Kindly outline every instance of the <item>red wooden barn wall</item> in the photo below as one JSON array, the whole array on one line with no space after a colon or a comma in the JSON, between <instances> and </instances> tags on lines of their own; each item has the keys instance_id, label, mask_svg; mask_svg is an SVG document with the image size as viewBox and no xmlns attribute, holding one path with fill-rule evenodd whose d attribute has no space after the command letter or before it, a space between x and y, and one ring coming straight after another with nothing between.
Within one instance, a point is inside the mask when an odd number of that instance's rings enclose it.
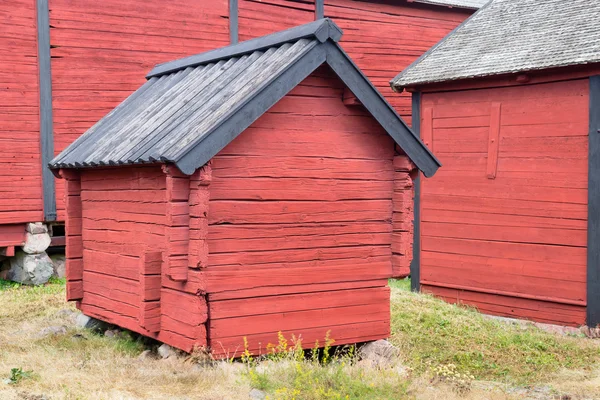
<instances>
[{"instance_id":1,"label":"red wooden barn wall","mask_svg":"<svg viewBox=\"0 0 600 400\"><path fill-rule=\"evenodd\" d=\"M42 220L41 173L39 130L39 106L35 2L28 0L12 0L0 2L0 57L2 64L0 72L0 248L4 239L14 245L12 232L17 228L21 233L22 239L23 226L2 226L6 224L15 224Z\"/></svg>"},{"instance_id":2,"label":"red wooden barn wall","mask_svg":"<svg viewBox=\"0 0 600 400\"><path fill-rule=\"evenodd\" d=\"M57 154L144 83L144 75L157 64L229 44L227 1L196 1L176 0L164 1L130 0L126 1L112 0L97 1L87 0L50 0L50 10L53 100L55 148ZM57 182L57 204L59 220L64 220L64 206L62 202L63 183Z\"/></svg>"},{"instance_id":3,"label":"red wooden barn wall","mask_svg":"<svg viewBox=\"0 0 600 400\"><path fill-rule=\"evenodd\" d=\"M589 90L587 79L531 85L422 94L421 135L444 165L434 178L421 181L421 283L423 288L452 301L460 301L477 306L483 312L569 325L579 325L585 323L586 282L587 164Z\"/></svg>"}]
</instances>

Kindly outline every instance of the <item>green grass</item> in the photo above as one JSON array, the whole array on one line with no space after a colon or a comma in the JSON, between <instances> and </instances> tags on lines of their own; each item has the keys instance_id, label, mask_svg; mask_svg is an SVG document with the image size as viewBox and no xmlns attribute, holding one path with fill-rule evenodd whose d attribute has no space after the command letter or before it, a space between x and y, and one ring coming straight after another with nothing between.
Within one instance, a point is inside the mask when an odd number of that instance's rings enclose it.
<instances>
[{"instance_id":1,"label":"green grass","mask_svg":"<svg viewBox=\"0 0 600 400\"><path fill-rule=\"evenodd\" d=\"M9 281L2 279L0 279L0 291L8 290L9 289L13 289L17 288L21 286L19 283L14 283L16 282Z\"/></svg>"},{"instance_id":2,"label":"green grass","mask_svg":"<svg viewBox=\"0 0 600 400\"><path fill-rule=\"evenodd\" d=\"M597 343L585 339L561 336L545 332L532 325L526 326L510 324L484 317L475 310L461 306L448 304L431 296L410 292L408 280L398 281L391 280L392 294L392 342L401 348L407 363L418 372L424 372L441 365L454 364L461 373L473 374L477 379L495 379L520 384L535 382L545 379L562 368L573 369L584 369L592 366L600 360L600 348Z\"/></svg>"}]
</instances>

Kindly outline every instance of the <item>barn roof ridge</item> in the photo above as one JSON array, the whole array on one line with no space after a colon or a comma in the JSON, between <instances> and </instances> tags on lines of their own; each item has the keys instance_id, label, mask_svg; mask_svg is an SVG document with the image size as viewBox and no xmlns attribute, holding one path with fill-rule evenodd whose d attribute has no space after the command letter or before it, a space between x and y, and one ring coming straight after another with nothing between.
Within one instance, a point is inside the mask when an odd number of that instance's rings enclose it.
<instances>
[{"instance_id":1,"label":"barn roof ridge","mask_svg":"<svg viewBox=\"0 0 600 400\"><path fill-rule=\"evenodd\" d=\"M295 41L286 40L270 47L234 55L195 66L179 67L172 72L150 77L145 84L77 139L49 163L50 169L96 167L100 166L173 163L184 173L189 175L205 164L221 150L320 66L326 63L374 118L426 176L432 176L441 164L338 44L339 36L328 20L309 23L311 32L316 26L327 27L327 35L322 37L299 35ZM306 32L306 25L297 28L296 32Z\"/></svg>"},{"instance_id":2,"label":"barn roof ridge","mask_svg":"<svg viewBox=\"0 0 600 400\"><path fill-rule=\"evenodd\" d=\"M275 47L290 42L294 42L300 39L306 39L313 38L322 43L328 40L336 42L343 36L343 30L329 18L324 18L306 24L252 39L235 44L164 63L155 66L146 77L148 79L158 76L175 72L188 67L194 67L215 62L224 59L242 56L253 52Z\"/></svg>"},{"instance_id":3,"label":"barn roof ridge","mask_svg":"<svg viewBox=\"0 0 600 400\"><path fill-rule=\"evenodd\" d=\"M435 46L393 78L389 83L395 91L401 91L406 87L540 70L600 62L600 27L590 15L600 14L600 2L590 2L586 0L573 0L569 2L562 0L546 0L542 2L535 0L492 0L484 6L445 37Z\"/></svg>"},{"instance_id":4,"label":"barn roof ridge","mask_svg":"<svg viewBox=\"0 0 600 400\"><path fill-rule=\"evenodd\" d=\"M412 0L413 2L439 6L454 7L467 9L476 10L484 6L489 0Z\"/></svg>"}]
</instances>

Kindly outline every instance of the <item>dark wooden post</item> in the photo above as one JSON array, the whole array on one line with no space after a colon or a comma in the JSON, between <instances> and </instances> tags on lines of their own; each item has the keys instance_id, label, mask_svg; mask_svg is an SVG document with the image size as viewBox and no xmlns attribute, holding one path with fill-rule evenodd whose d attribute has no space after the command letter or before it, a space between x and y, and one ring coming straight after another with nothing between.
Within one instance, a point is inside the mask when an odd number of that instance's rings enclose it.
<instances>
[{"instance_id":1,"label":"dark wooden post","mask_svg":"<svg viewBox=\"0 0 600 400\"><path fill-rule=\"evenodd\" d=\"M47 166L54 156L53 123L52 104L51 66L50 43L49 11L48 0L37 0L36 6L37 24L38 67L40 110L40 138L41 160L44 217L44 221L55 221L57 217L56 210L56 199L55 182L53 174Z\"/></svg>"},{"instance_id":2,"label":"dark wooden post","mask_svg":"<svg viewBox=\"0 0 600 400\"><path fill-rule=\"evenodd\" d=\"M413 204L414 210L414 216L413 223L414 227L413 232L413 258L410 265L411 283L411 289L414 291L420 291L420 173L418 173L414 183L414 200ZM412 94L412 131L418 136L420 136L420 117L421 95L418 91Z\"/></svg>"},{"instance_id":3,"label":"dark wooden post","mask_svg":"<svg viewBox=\"0 0 600 400\"><path fill-rule=\"evenodd\" d=\"M229 0L229 22L230 40L230 44L237 44L239 40L239 15L238 0Z\"/></svg>"},{"instance_id":4,"label":"dark wooden post","mask_svg":"<svg viewBox=\"0 0 600 400\"><path fill-rule=\"evenodd\" d=\"M315 0L315 20L321 19L324 18L324 0Z\"/></svg>"},{"instance_id":5,"label":"dark wooden post","mask_svg":"<svg viewBox=\"0 0 600 400\"><path fill-rule=\"evenodd\" d=\"M600 76L594 76L590 78L589 109L589 138L588 177L588 223L587 254L587 317L586 321L588 326L594 327L600 323Z\"/></svg>"}]
</instances>

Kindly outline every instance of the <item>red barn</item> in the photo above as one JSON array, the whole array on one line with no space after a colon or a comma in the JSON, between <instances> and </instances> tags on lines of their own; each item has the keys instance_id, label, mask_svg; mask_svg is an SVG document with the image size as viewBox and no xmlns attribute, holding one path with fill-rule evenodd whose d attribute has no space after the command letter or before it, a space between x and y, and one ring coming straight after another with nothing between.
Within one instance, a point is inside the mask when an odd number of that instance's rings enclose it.
<instances>
[{"instance_id":1,"label":"red barn","mask_svg":"<svg viewBox=\"0 0 600 400\"><path fill-rule=\"evenodd\" d=\"M412 218L412 184L410 175L415 165L427 176L433 175L440 164L338 45L342 30L326 18L292 29L160 65L147 75L148 81L53 160L50 166L66 179L68 300L75 300L84 313L149 336L190 352L194 346L209 346L217 356L239 354L247 337L251 352L265 352L267 343L276 341L277 332L302 337L307 347L324 338L328 330L339 345L388 337L390 330L389 289L386 284L394 265L407 262Z\"/></svg>"},{"instance_id":2,"label":"red barn","mask_svg":"<svg viewBox=\"0 0 600 400\"><path fill-rule=\"evenodd\" d=\"M413 93L413 111L419 121L421 138L439 157L445 168L434 179L419 183L418 196L415 260L412 266L413 283L450 301L470 304L487 313L566 325L597 325L600 321L600 135L600 27L592 16L600 16L600 3L585 1L493 0L393 80L391 85L398 91L407 90Z\"/></svg>"},{"instance_id":3,"label":"red barn","mask_svg":"<svg viewBox=\"0 0 600 400\"><path fill-rule=\"evenodd\" d=\"M23 242L26 223L41 221L61 224L65 217L62 182L57 184L46 166L49 161L141 85L144 74L155 64L224 46L238 35L244 40L279 31L314 20L315 1L295 0L213 0L209 1L103 0L8 0L0 3L0 57L4 62L0 76L0 259ZM399 66L405 67L468 17L484 0L438 0L392 1L326 0L324 4L324 14L335 19L346 32L341 45L377 87L384 90ZM401 115L410 118L410 99L385 90L386 97Z\"/></svg>"}]
</instances>

